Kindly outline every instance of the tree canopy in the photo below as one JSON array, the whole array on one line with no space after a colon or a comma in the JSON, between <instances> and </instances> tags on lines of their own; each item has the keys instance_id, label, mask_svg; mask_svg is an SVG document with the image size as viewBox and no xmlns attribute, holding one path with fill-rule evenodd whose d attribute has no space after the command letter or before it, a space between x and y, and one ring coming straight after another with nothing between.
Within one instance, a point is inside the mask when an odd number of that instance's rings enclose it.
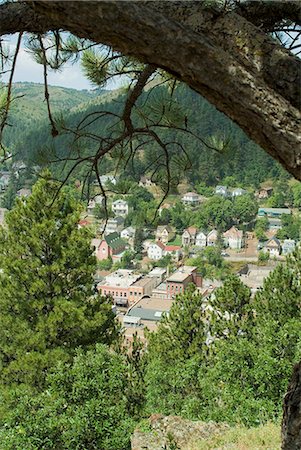
<instances>
[{"instance_id":1,"label":"tree canopy","mask_svg":"<svg viewBox=\"0 0 301 450\"><path fill-rule=\"evenodd\" d=\"M183 81L206 98L236 122L250 137L275 158L297 179L301 179L300 158L300 59L269 35L273 32L292 31L298 34L300 23L300 3L295 1L286 1L285 5L275 1L246 2L120 2L88 2L35 1L31 2L8 2L1 5L1 35L19 32L29 32L38 35L51 31L61 45L56 31L64 29L80 38L109 46L115 51L135 58L147 65L141 71L134 89L129 96L123 117L126 132L124 138L132 135L130 112L146 82L158 68L166 70L175 77ZM39 37L40 59L46 61L45 47ZM73 51L70 44L61 57L67 59ZM86 62L87 67L96 61L91 52ZM294 36L290 41L292 51L297 41ZM101 66L107 77L109 65ZM53 135L57 131L52 122ZM51 65L55 66L55 58Z\"/></svg>"}]
</instances>

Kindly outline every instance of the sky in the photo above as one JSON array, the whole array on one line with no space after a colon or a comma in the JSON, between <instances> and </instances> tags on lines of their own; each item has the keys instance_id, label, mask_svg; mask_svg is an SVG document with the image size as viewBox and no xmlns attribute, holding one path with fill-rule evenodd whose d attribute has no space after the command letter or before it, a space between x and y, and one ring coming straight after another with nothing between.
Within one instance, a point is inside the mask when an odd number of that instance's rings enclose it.
<instances>
[{"instance_id":1,"label":"sky","mask_svg":"<svg viewBox=\"0 0 301 450\"><path fill-rule=\"evenodd\" d=\"M82 73L79 63L71 64L67 63L62 71L48 71L48 85L55 85L69 88L82 89L91 89L95 87L86 79ZM35 62L32 57L22 45L19 53L17 61L14 79L14 82L19 82L26 81L30 82L43 83L43 66ZM13 48L15 41L15 37L5 37L6 44ZM2 78L4 82L8 81L9 74L5 74ZM108 87L109 89L113 87Z\"/></svg>"}]
</instances>

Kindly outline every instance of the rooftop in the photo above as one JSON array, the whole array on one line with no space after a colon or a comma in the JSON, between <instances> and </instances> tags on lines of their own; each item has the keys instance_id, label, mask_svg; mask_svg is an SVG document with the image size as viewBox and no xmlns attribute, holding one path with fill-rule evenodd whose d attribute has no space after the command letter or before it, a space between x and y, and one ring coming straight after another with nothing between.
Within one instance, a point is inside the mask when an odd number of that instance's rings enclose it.
<instances>
[{"instance_id":1,"label":"rooftop","mask_svg":"<svg viewBox=\"0 0 301 450\"><path fill-rule=\"evenodd\" d=\"M127 288L137 281L141 276L142 275L134 273L133 270L130 270L120 269L105 277L104 281L100 284L103 286L112 287L118 287Z\"/></svg>"},{"instance_id":2,"label":"rooftop","mask_svg":"<svg viewBox=\"0 0 301 450\"><path fill-rule=\"evenodd\" d=\"M143 277L145 278L141 278L134 282L132 286L139 287L143 287L147 285L151 280L152 282L152 278L150 277Z\"/></svg>"}]
</instances>

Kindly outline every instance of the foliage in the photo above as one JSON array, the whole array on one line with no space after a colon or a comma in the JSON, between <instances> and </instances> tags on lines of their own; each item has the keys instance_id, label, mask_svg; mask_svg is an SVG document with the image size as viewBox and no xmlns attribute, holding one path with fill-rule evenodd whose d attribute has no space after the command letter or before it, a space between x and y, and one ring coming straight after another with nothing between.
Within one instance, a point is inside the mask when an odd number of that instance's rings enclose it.
<instances>
[{"instance_id":1,"label":"foliage","mask_svg":"<svg viewBox=\"0 0 301 450\"><path fill-rule=\"evenodd\" d=\"M95 294L93 290L96 261L91 249L89 233L84 229L77 229L82 206L63 190L58 193L58 185L50 180L48 174L43 174L46 178L39 181L34 187L30 197L16 201L16 206L6 216L7 227L0 230L0 263L2 270L0 278L0 351L1 379L7 383L26 383L33 387L42 387L46 372L59 360L66 361L72 356L76 347L81 346L85 348L98 342L113 343L118 337L119 333L109 300Z\"/></svg>"},{"instance_id":2,"label":"foliage","mask_svg":"<svg viewBox=\"0 0 301 450\"><path fill-rule=\"evenodd\" d=\"M258 239L263 241L267 240L267 237L265 233L268 229L269 225L269 222L267 217L262 217L264 218L259 218L256 220L255 229L255 234L257 238Z\"/></svg>"},{"instance_id":3,"label":"foliage","mask_svg":"<svg viewBox=\"0 0 301 450\"><path fill-rule=\"evenodd\" d=\"M281 225L282 225L281 229L277 231L277 238L282 239L288 239L299 240L301 236L301 215L283 214L281 217Z\"/></svg>"},{"instance_id":4,"label":"foliage","mask_svg":"<svg viewBox=\"0 0 301 450\"><path fill-rule=\"evenodd\" d=\"M79 349L70 365L59 364L47 380L47 389L37 396L26 395L16 398L14 406L0 429L1 448L5 450L46 448L51 449L88 449L125 450L130 448L130 434L135 426L128 409L128 400L126 395L128 388L127 366L123 358L112 352L103 345L97 344L94 350L85 352Z\"/></svg>"},{"instance_id":5,"label":"foliage","mask_svg":"<svg viewBox=\"0 0 301 450\"><path fill-rule=\"evenodd\" d=\"M113 262L111 257L108 258L103 260L101 260L97 261L97 266L99 270L110 270L112 268Z\"/></svg>"}]
</instances>

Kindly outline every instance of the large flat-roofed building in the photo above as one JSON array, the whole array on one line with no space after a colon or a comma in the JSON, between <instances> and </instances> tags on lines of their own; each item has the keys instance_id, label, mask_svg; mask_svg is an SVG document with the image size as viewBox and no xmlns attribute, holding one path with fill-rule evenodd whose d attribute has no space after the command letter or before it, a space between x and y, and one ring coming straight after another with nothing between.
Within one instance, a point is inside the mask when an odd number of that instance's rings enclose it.
<instances>
[{"instance_id":1,"label":"large flat-roofed building","mask_svg":"<svg viewBox=\"0 0 301 450\"><path fill-rule=\"evenodd\" d=\"M108 295L112 296L115 304L122 306L127 306L129 302L129 287L142 277L140 274L136 274L131 270L120 269L115 272L105 277L103 281L98 284L98 289L101 291L102 295Z\"/></svg>"},{"instance_id":2,"label":"large flat-roofed building","mask_svg":"<svg viewBox=\"0 0 301 450\"><path fill-rule=\"evenodd\" d=\"M198 287L202 287L202 278L197 271L197 267L191 266L183 266L166 279L166 288L167 298L172 298L176 295L185 292L185 290L190 283L194 284Z\"/></svg>"},{"instance_id":3,"label":"large flat-roofed building","mask_svg":"<svg viewBox=\"0 0 301 450\"><path fill-rule=\"evenodd\" d=\"M102 295L109 295L113 298L115 305L125 307L136 302L144 296L150 296L154 288L157 286L158 282L156 277L144 277L140 274L136 274L133 270L120 269L115 272L106 276L98 285L98 289L101 291Z\"/></svg>"},{"instance_id":4,"label":"large flat-roofed building","mask_svg":"<svg viewBox=\"0 0 301 450\"><path fill-rule=\"evenodd\" d=\"M137 299L138 299L146 295L150 296L152 293L153 287L154 289L157 284L157 282L156 278L152 277L144 277L146 278L141 278L136 281L131 285L130 286L128 290L129 291L128 300L129 298L129 303L133 303L137 301Z\"/></svg>"},{"instance_id":5,"label":"large flat-roofed building","mask_svg":"<svg viewBox=\"0 0 301 450\"><path fill-rule=\"evenodd\" d=\"M168 315L173 302L173 300L168 300L151 297L143 297L128 310L125 316L119 316L119 319L124 327L124 335L130 342L133 339L133 335L137 333L140 338L144 340L144 329L147 328L151 331L155 331L164 314Z\"/></svg>"}]
</instances>

